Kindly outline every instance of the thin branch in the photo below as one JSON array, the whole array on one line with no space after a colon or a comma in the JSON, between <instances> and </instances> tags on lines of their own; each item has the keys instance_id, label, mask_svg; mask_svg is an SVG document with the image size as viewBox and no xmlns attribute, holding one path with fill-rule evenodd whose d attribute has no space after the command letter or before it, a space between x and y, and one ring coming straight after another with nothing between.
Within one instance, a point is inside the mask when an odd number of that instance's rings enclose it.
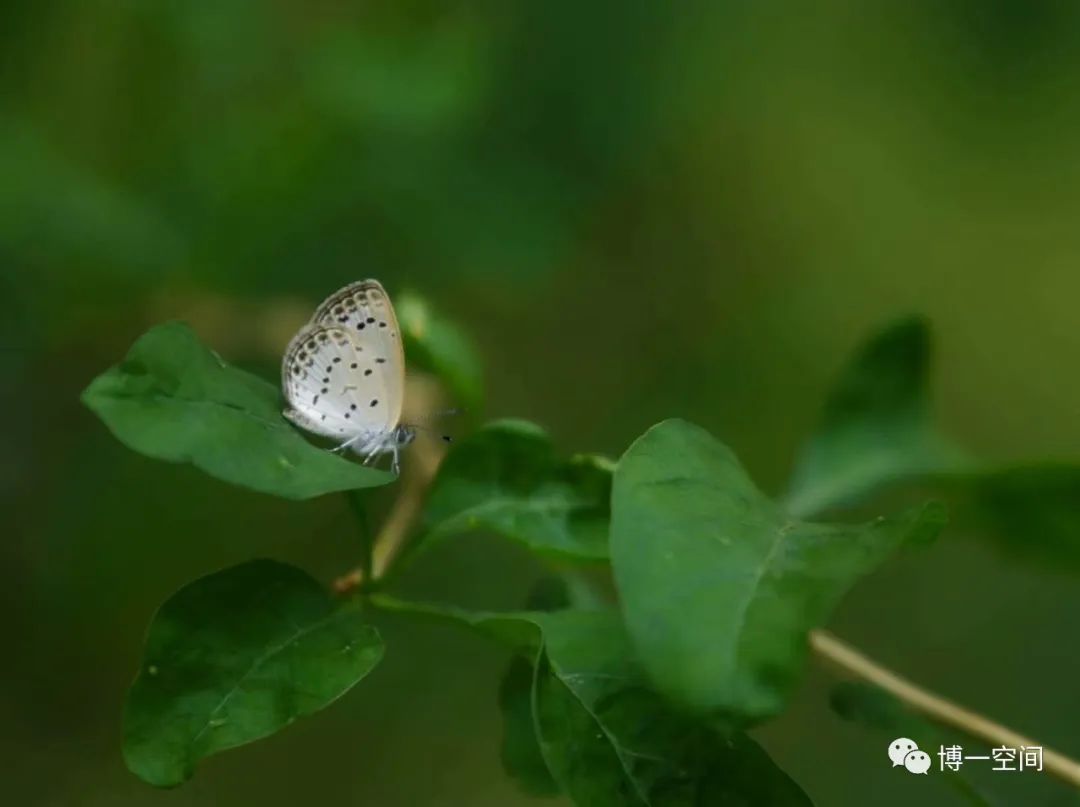
<instances>
[{"instance_id":1,"label":"thin branch","mask_svg":"<svg viewBox=\"0 0 1080 807\"><path fill-rule=\"evenodd\" d=\"M371 580L378 580L386 573L403 547L421 511L428 491L445 451L441 442L420 437L408 450L408 456L402 461L405 469L399 482L400 491L374 540L371 567ZM408 380L407 399L412 410L426 413L437 410L441 396L437 384L422 377L410 376ZM332 585L337 594L346 595L356 590L366 581L363 567L358 567L335 579Z\"/></svg>"},{"instance_id":2,"label":"thin branch","mask_svg":"<svg viewBox=\"0 0 1080 807\"><path fill-rule=\"evenodd\" d=\"M826 631L816 630L810 633L810 646L818 655L848 672L884 690L932 720L960 730L996 746L1015 748L1023 746L1042 747L1044 770L1073 785L1080 787L1080 763L1036 741L951 702L940 696L927 691L878 664Z\"/></svg>"}]
</instances>

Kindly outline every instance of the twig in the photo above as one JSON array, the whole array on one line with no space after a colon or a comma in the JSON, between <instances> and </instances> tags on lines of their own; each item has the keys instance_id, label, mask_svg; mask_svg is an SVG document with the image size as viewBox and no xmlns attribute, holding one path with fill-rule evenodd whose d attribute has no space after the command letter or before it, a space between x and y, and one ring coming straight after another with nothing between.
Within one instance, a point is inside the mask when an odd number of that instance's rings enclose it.
<instances>
[{"instance_id":1,"label":"twig","mask_svg":"<svg viewBox=\"0 0 1080 807\"><path fill-rule=\"evenodd\" d=\"M432 440L417 440L410 449L400 483L400 491L374 540L371 567L371 580L378 580L385 574L404 545L422 509L426 495L445 452L440 443ZM421 377L410 376L406 399L420 412L434 412L441 395L438 385ZM332 584L334 591L340 595L346 595L354 591L366 581L363 567L358 567L336 579Z\"/></svg>"},{"instance_id":2,"label":"twig","mask_svg":"<svg viewBox=\"0 0 1080 807\"><path fill-rule=\"evenodd\" d=\"M816 630L810 633L810 646L817 654L850 673L886 691L932 720L953 727L996 746L1015 748L1023 746L1042 747L1043 764L1046 771L1071 784L1080 787L1080 764L1034 740L925 690L876 663L826 631Z\"/></svg>"}]
</instances>

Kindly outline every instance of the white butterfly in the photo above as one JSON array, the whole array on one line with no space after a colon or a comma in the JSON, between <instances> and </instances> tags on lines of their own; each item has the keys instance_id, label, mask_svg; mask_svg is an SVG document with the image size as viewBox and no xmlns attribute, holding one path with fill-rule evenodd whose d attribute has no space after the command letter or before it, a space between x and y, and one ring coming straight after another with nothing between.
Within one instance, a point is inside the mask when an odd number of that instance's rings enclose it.
<instances>
[{"instance_id":1,"label":"white butterfly","mask_svg":"<svg viewBox=\"0 0 1080 807\"><path fill-rule=\"evenodd\" d=\"M362 457L366 465L386 453L393 454L392 470L399 473L399 451L416 437L414 428L400 424L405 386L405 362L400 329L388 296L378 280L365 280L348 285L329 297L317 308L310 322L297 333L285 350L282 367L282 386L288 407L282 415L309 433L341 440L335 451L350 449Z\"/></svg>"}]
</instances>

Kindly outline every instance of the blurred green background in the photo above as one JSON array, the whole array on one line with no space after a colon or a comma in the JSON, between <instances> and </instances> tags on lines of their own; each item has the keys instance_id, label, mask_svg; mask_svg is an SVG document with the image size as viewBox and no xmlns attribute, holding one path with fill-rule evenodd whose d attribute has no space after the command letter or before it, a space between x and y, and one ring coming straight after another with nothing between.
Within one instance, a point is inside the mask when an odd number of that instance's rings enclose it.
<instances>
[{"instance_id":1,"label":"blurred green background","mask_svg":"<svg viewBox=\"0 0 1080 807\"><path fill-rule=\"evenodd\" d=\"M188 579L258 555L293 561L329 581L356 557L355 537L341 497L290 505L129 453L78 403L78 393L152 322L183 316L225 357L272 378L289 329L326 294L361 276L420 292L474 336L487 369L487 416L520 415L545 425L563 449L619 453L651 423L673 414L698 421L733 446L766 490L778 490L838 368L865 333L895 315L922 310L934 320L940 347L935 379L943 422L970 447L991 458L1080 457L1080 46L1080 4L1066 0L915 0L905 3L594 2L257 0L7 0L0 9L0 495L4 508L0 595L6 651L0 700L0 799L16 805L529 805L500 770L495 690L506 656L464 632L386 621L387 660L335 707L268 740L208 761L182 790L158 793L126 773L119 752L121 706L153 608ZM934 548L903 556L852 592L831 625L838 634L903 674L1074 755L1080 754L1080 591L1072 578L1016 564L953 528ZM887 766L885 737L835 719L824 700L831 677L816 665L791 712L756 735L820 805L958 804L938 777L900 777ZM538 571L522 551L482 537L439 549L410 572L407 589L427 597L495 607L518 605ZM1073 805L1075 797L1040 773L986 776L1009 804Z\"/></svg>"}]
</instances>

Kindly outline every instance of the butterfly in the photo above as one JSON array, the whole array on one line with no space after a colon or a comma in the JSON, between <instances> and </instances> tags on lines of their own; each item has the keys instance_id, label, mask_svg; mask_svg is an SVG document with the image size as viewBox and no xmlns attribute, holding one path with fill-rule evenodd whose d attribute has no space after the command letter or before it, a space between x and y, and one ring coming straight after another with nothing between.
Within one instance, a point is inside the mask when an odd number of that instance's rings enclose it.
<instances>
[{"instance_id":1,"label":"butterfly","mask_svg":"<svg viewBox=\"0 0 1080 807\"><path fill-rule=\"evenodd\" d=\"M392 472L400 473L400 450L416 438L415 428L400 424L405 386L405 360L400 329L390 298L377 280L363 280L341 288L319 305L308 324L297 333L286 348L282 364L282 385L287 407L282 415L304 431L341 441L334 451L351 450L362 457L366 466L385 454L392 454Z\"/></svg>"}]
</instances>

